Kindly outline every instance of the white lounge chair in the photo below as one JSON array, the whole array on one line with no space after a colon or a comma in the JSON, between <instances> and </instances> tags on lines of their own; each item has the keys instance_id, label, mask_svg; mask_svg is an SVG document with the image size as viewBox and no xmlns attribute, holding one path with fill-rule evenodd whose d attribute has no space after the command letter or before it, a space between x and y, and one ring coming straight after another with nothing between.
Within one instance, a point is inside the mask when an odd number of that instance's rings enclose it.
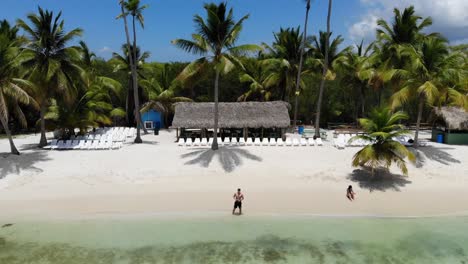
<instances>
[{"instance_id":1,"label":"white lounge chair","mask_svg":"<svg viewBox=\"0 0 468 264\"><path fill-rule=\"evenodd\" d=\"M315 140L313 138L309 138L308 141L308 145L311 146L315 146Z\"/></svg>"},{"instance_id":2,"label":"white lounge chair","mask_svg":"<svg viewBox=\"0 0 468 264\"><path fill-rule=\"evenodd\" d=\"M276 146L277 144L276 139L274 138L270 138L269 143L270 146Z\"/></svg>"},{"instance_id":3,"label":"white lounge chair","mask_svg":"<svg viewBox=\"0 0 468 264\"><path fill-rule=\"evenodd\" d=\"M57 148L57 139L56 141L55 139L51 141L49 145L45 146L44 149L53 149Z\"/></svg>"},{"instance_id":4,"label":"white lounge chair","mask_svg":"<svg viewBox=\"0 0 468 264\"><path fill-rule=\"evenodd\" d=\"M285 145L288 146L292 146L292 142L291 138L286 138Z\"/></svg>"},{"instance_id":5,"label":"white lounge chair","mask_svg":"<svg viewBox=\"0 0 468 264\"><path fill-rule=\"evenodd\" d=\"M351 146L351 143L349 142L351 138L351 135L349 134L345 134L345 140L346 146Z\"/></svg>"},{"instance_id":6,"label":"white lounge chair","mask_svg":"<svg viewBox=\"0 0 468 264\"><path fill-rule=\"evenodd\" d=\"M262 146L268 146L269 144L269 142L267 138L263 138L262 141Z\"/></svg>"},{"instance_id":7,"label":"white lounge chair","mask_svg":"<svg viewBox=\"0 0 468 264\"><path fill-rule=\"evenodd\" d=\"M253 145L253 141L252 138L248 137L250 138L247 138L246 145L248 146L252 146Z\"/></svg>"},{"instance_id":8,"label":"white lounge chair","mask_svg":"<svg viewBox=\"0 0 468 264\"><path fill-rule=\"evenodd\" d=\"M185 144L186 147L191 147L192 145L192 139L191 138L187 138Z\"/></svg>"},{"instance_id":9,"label":"white lounge chair","mask_svg":"<svg viewBox=\"0 0 468 264\"><path fill-rule=\"evenodd\" d=\"M184 146L185 144L185 142L183 138L179 138L178 142L178 146Z\"/></svg>"},{"instance_id":10,"label":"white lounge chair","mask_svg":"<svg viewBox=\"0 0 468 264\"><path fill-rule=\"evenodd\" d=\"M241 146L245 146L246 144L245 140L242 136L239 140L239 145Z\"/></svg>"},{"instance_id":11,"label":"white lounge chair","mask_svg":"<svg viewBox=\"0 0 468 264\"><path fill-rule=\"evenodd\" d=\"M73 149L84 149L85 145L86 145L86 141L84 140L79 140L79 144Z\"/></svg>"},{"instance_id":12,"label":"white lounge chair","mask_svg":"<svg viewBox=\"0 0 468 264\"><path fill-rule=\"evenodd\" d=\"M211 146L212 145L214 140L212 139L214 138L209 138L208 141L208 146Z\"/></svg>"},{"instance_id":13,"label":"white lounge chair","mask_svg":"<svg viewBox=\"0 0 468 264\"><path fill-rule=\"evenodd\" d=\"M321 138L317 138L315 141L318 146L323 146L323 142Z\"/></svg>"},{"instance_id":14,"label":"white lounge chair","mask_svg":"<svg viewBox=\"0 0 468 264\"><path fill-rule=\"evenodd\" d=\"M231 139L231 145L238 146L236 145L240 145L239 144L237 137L235 137Z\"/></svg>"},{"instance_id":15,"label":"white lounge chair","mask_svg":"<svg viewBox=\"0 0 468 264\"><path fill-rule=\"evenodd\" d=\"M99 147L99 142L101 142L97 140L93 140L91 145L90 149L95 150L97 150Z\"/></svg>"},{"instance_id":16,"label":"white lounge chair","mask_svg":"<svg viewBox=\"0 0 468 264\"><path fill-rule=\"evenodd\" d=\"M226 146L230 146L231 144L231 142L229 138L227 137L225 137L223 141L223 144Z\"/></svg>"},{"instance_id":17,"label":"white lounge chair","mask_svg":"<svg viewBox=\"0 0 468 264\"><path fill-rule=\"evenodd\" d=\"M208 143L208 142L207 138L203 137L200 142L201 147L202 146L206 146Z\"/></svg>"},{"instance_id":18,"label":"white lounge chair","mask_svg":"<svg viewBox=\"0 0 468 264\"><path fill-rule=\"evenodd\" d=\"M307 139L303 138L301 138L300 141L301 146L307 146L308 144Z\"/></svg>"},{"instance_id":19,"label":"white lounge chair","mask_svg":"<svg viewBox=\"0 0 468 264\"><path fill-rule=\"evenodd\" d=\"M299 139L295 138L293 138L292 142L293 146L299 146L300 142L299 143Z\"/></svg>"},{"instance_id":20,"label":"white lounge chair","mask_svg":"<svg viewBox=\"0 0 468 264\"><path fill-rule=\"evenodd\" d=\"M193 146L199 146L201 143L200 138L195 138L194 143L193 141Z\"/></svg>"},{"instance_id":21,"label":"white lounge chair","mask_svg":"<svg viewBox=\"0 0 468 264\"><path fill-rule=\"evenodd\" d=\"M285 143L283 139L282 138L278 138L276 142L276 145L279 146L284 146Z\"/></svg>"},{"instance_id":22,"label":"white lounge chair","mask_svg":"<svg viewBox=\"0 0 468 264\"><path fill-rule=\"evenodd\" d=\"M255 138L254 143L255 146L260 146L261 145L261 141L260 138Z\"/></svg>"}]
</instances>

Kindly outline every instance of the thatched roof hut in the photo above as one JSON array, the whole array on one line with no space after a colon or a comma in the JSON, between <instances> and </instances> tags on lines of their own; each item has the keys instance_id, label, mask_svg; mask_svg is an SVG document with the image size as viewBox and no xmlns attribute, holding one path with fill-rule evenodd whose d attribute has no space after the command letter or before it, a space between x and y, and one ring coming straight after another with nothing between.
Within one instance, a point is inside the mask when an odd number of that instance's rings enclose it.
<instances>
[{"instance_id":1,"label":"thatched roof hut","mask_svg":"<svg viewBox=\"0 0 468 264\"><path fill-rule=\"evenodd\" d=\"M272 102L245 102L219 103L219 128L287 128L290 124L290 119L288 109L289 105L285 102L281 101L274 101ZM181 102L175 104L175 113L172 126L178 128L194 128L198 129L205 128L214 128L214 103L203 103Z\"/></svg>"},{"instance_id":2,"label":"thatched roof hut","mask_svg":"<svg viewBox=\"0 0 468 264\"><path fill-rule=\"evenodd\" d=\"M463 109L464 108L452 107L439 107L441 108L436 107L434 110L435 114L439 117L443 119L446 125L446 128L452 130L468 130L468 112Z\"/></svg>"}]
</instances>

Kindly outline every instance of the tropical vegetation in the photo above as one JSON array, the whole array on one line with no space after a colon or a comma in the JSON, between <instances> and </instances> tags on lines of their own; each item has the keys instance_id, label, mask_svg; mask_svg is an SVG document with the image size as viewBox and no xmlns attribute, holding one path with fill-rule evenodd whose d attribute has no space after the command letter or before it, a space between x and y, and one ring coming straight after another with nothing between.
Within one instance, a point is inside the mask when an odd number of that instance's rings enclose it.
<instances>
[{"instance_id":1,"label":"tropical vegetation","mask_svg":"<svg viewBox=\"0 0 468 264\"><path fill-rule=\"evenodd\" d=\"M190 39L176 39L172 43L183 51L198 55L199 59L189 62L173 62L163 63L152 61L149 53L144 51L151 43L138 42L137 28L145 26L143 12L149 7L138 0L118 0L120 12L118 17L123 23L122 35L125 39L120 52L107 59L97 57L81 39L84 31L65 22L63 15L39 8L36 12L16 21L16 25L3 21L0 28L0 111L1 129L9 136L12 153L20 153L14 146L12 134L34 131L41 131L39 146L47 145L46 130L56 130L65 138L102 126L135 126L142 129L140 114L152 108L163 113L166 125L170 127L174 101L215 102L215 128L217 124L217 106L219 101L265 101L282 100L290 103L293 123L312 124L316 129L316 136L320 137L319 128L331 123L355 123L364 127L362 119L375 117L375 111L369 111L375 106L390 107L392 113L407 112L409 118L400 120L402 124L416 123L414 146L418 146L420 125L428 121L433 107L450 105L468 108L468 45L453 46L440 33L431 31L432 19L419 16L414 8L395 9L392 20L378 20L375 41L368 43L359 41L358 45L346 46L343 37L332 34L332 1L328 0L327 27L314 36L307 31L310 10L315 1L305 0L304 25L278 28L273 34L273 43L237 44L244 25L250 14L236 18L234 10L225 3L204 5L206 15L194 15L195 32ZM135 143L141 142L139 128ZM211 148L217 149L217 139Z\"/></svg>"}]
</instances>

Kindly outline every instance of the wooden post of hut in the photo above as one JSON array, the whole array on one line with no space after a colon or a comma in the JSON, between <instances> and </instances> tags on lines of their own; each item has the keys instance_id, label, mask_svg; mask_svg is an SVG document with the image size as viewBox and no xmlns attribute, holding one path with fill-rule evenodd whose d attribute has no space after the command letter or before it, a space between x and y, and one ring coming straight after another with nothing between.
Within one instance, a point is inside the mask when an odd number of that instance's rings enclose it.
<instances>
[{"instance_id":1,"label":"wooden post of hut","mask_svg":"<svg viewBox=\"0 0 468 264\"><path fill-rule=\"evenodd\" d=\"M248 133L248 128L244 127L243 130L243 136L245 141L247 141Z\"/></svg>"}]
</instances>

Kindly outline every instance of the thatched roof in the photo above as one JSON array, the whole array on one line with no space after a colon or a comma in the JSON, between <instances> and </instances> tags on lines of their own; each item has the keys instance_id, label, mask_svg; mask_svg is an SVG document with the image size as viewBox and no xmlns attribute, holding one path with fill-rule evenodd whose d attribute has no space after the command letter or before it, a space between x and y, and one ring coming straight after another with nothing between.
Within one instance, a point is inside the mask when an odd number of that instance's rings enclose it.
<instances>
[{"instance_id":1,"label":"thatched roof","mask_svg":"<svg viewBox=\"0 0 468 264\"><path fill-rule=\"evenodd\" d=\"M273 102L246 102L224 103L219 103L219 127L222 128L275 128L287 128L290 124L290 119L288 111L288 103L281 101L275 101ZM214 124L214 103L203 103L181 102L175 104L175 113L172 125L178 128L213 128Z\"/></svg>"},{"instance_id":2,"label":"thatched roof","mask_svg":"<svg viewBox=\"0 0 468 264\"><path fill-rule=\"evenodd\" d=\"M434 110L435 114L444 120L448 129L455 130L468 130L468 112L463 109L464 108L450 107L442 107L438 108L434 108Z\"/></svg>"}]
</instances>

